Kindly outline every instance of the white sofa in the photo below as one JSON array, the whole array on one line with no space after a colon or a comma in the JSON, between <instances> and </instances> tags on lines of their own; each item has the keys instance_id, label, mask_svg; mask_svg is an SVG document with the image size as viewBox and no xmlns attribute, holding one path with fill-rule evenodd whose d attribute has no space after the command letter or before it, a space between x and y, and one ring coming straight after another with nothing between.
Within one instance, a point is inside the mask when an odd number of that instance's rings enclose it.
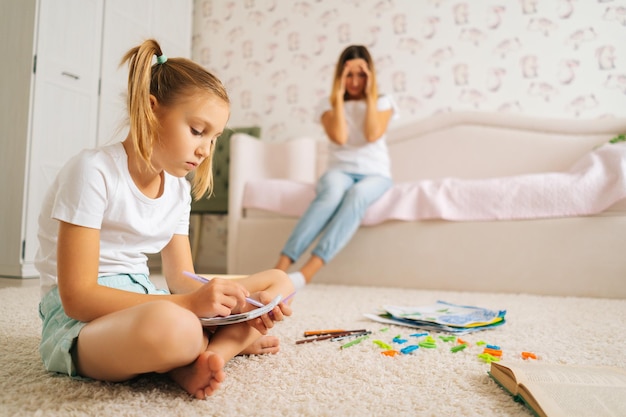
<instances>
[{"instance_id":1,"label":"white sofa","mask_svg":"<svg viewBox=\"0 0 626 417\"><path fill-rule=\"evenodd\" d=\"M502 292L621 298L626 298L626 202L622 200L602 213L586 216L521 220L457 221L438 220L408 221L391 220L372 226L362 226L344 249L316 275L315 282L324 283L465 291ZM616 135L626 132L626 119L572 120L541 119L501 113L458 112L442 114L411 124L391 128L388 137L394 181L398 184L419 180L451 177L464 178L487 178L565 170L596 145L604 143ZM273 267L281 249L297 221L297 214L285 215L243 206L246 183L262 179L285 179L313 185L325 166L326 142L310 138L300 138L283 142L266 142L241 133L232 136L230 162L227 268L229 274L246 274ZM295 266L295 270L308 256L307 252Z\"/></svg>"}]
</instances>

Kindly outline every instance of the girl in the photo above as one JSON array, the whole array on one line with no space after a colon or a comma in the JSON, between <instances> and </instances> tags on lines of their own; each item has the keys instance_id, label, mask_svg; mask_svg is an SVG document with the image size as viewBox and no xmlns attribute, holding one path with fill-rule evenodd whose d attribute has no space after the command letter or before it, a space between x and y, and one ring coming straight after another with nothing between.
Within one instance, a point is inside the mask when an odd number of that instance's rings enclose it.
<instances>
[{"instance_id":1,"label":"girl","mask_svg":"<svg viewBox=\"0 0 626 417\"><path fill-rule=\"evenodd\" d=\"M367 208L388 190L392 184L385 132L391 119L397 114L395 105L390 96L379 96L377 90L374 63L366 47L359 45L351 45L342 52L337 63L330 99L323 102L316 113L330 141L328 171L319 179L316 189L316 197L299 221L281 253L275 268L286 271L320 234L321 236L309 259L299 271L289 275L295 286L300 287L311 281L312 277L344 247L357 230Z\"/></svg>"},{"instance_id":2,"label":"girl","mask_svg":"<svg viewBox=\"0 0 626 417\"><path fill-rule=\"evenodd\" d=\"M224 316L253 309L244 297L253 297L266 304L279 293L284 297L294 290L284 271L270 270L238 280L214 279L204 285L185 276L183 271L193 271L188 232L191 197L186 175L194 170L193 195L197 198L212 188L211 165L215 143L229 119L229 99L220 81L196 63L182 58L167 59L156 40L148 40L127 52L121 63L129 62L128 99L130 130L125 141L78 154L62 169L46 196L39 221L39 248L36 264L41 276L42 297L39 309L43 324L40 352L46 369L72 376L108 381L123 381L148 372L166 373L190 394L202 399L214 392L225 378L223 368L226 361L240 353L265 353L278 351L277 338L261 337L278 321L292 313L284 303L258 319L215 329L212 334L204 330L198 317ZM168 290L158 290L149 279L146 253L160 253ZM156 54L157 64L151 64Z\"/></svg>"}]
</instances>

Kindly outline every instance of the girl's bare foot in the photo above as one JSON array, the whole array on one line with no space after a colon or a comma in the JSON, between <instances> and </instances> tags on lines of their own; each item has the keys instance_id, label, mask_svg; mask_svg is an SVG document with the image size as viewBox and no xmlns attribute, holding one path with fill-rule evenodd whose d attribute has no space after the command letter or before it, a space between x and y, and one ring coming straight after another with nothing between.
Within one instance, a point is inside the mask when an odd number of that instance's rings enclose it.
<instances>
[{"instance_id":1,"label":"girl's bare foot","mask_svg":"<svg viewBox=\"0 0 626 417\"><path fill-rule=\"evenodd\" d=\"M208 396L212 395L219 387L225 378L225 374L223 370L224 364L224 359L214 352L204 350L192 364L179 368L173 370L169 372L170 377L189 393L199 399L204 399Z\"/></svg>"},{"instance_id":2,"label":"girl's bare foot","mask_svg":"<svg viewBox=\"0 0 626 417\"><path fill-rule=\"evenodd\" d=\"M259 354L272 354L277 353L280 349L279 343L280 345L279 339L275 336L264 335L259 338L241 352L242 355Z\"/></svg>"}]
</instances>

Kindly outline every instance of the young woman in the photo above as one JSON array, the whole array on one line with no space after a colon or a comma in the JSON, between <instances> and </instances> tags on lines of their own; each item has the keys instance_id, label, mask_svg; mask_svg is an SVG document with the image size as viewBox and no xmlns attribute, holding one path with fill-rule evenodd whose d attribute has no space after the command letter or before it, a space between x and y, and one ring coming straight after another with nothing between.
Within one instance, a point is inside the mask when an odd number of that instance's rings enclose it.
<instances>
[{"instance_id":1,"label":"young woman","mask_svg":"<svg viewBox=\"0 0 626 417\"><path fill-rule=\"evenodd\" d=\"M310 257L300 271L288 274L295 286L300 287L306 283L347 244L358 228L367 208L387 191L392 184L385 132L391 119L397 116L396 106L391 97L378 94L373 59L365 46L351 45L342 52L336 66L330 99L323 102L316 113L330 141L328 171L320 178L316 187L316 197L301 218L281 252L276 268L286 272L319 235L319 240Z\"/></svg>"},{"instance_id":2,"label":"young woman","mask_svg":"<svg viewBox=\"0 0 626 417\"><path fill-rule=\"evenodd\" d=\"M156 41L148 40L128 52L121 63L129 62L128 101L130 132L123 142L81 152L66 164L46 195L39 221L40 248L35 262L41 277L42 297L39 310L43 325L40 353L47 369L72 376L108 381L123 381L148 372L166 373L190 394L202 399L214 392L224 379L223 363L237 354L275 352L278 348L278 339L263 335L278 321L291 314L289 306L281 303L269 313L250 321L207 330L202 327L199 317L224 316L257 308L246 302L248 296L266 304L279 293L284 297L294 290L284 271L271 270L238 280L214 279L204 285L184 275L184 271L193 271L188 232L191 197L186 175L194 170L193 193L197 199L212 187L211 166L215 143L229 119L229 99L220 81L196 63L182 58L167 59ZM158 290L149 279L146 254L160 252L168 290Z\"/></svg>"}]
</instances>

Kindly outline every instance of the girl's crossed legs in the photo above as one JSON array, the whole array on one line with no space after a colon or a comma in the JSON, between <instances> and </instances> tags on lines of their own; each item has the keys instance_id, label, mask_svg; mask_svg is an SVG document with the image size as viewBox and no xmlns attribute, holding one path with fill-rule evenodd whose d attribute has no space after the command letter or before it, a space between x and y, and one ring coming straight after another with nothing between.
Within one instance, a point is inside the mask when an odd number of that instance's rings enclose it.
<instances>
[{"instance_id":1,"label":"girl's crossed legs","mask_svg":"<svg viewBox=\"0 0 626 417\"><path fill-rule=\"evenodd\" d=\"M99 380L116 382L128 380L141 374L151 372L166 373L190 394L200 399L212 394L226 377L223 368L226 362L238 354L263 353L274 353L278 351L278 339L272 336L264 336L247 322L218 327L212 335L203 327L194 313L168 300L157 300L103 316L86 324L80 332L72 352L73 359L79 375ZM262 273L252 276L252 280L264 280L269 274ZM251 281L248 277L241 281Z\"/></svg>"},{"instance_id":2,"label":"girl's crossed legs","mask_svg":"<svg viewBox=\"0 0 626 417\"><path fill-rule=\"evenodd\" d=\"M223 369L225 362L242 352L242 346L250 346L260 338L259 332L246 323L242 323L221 327L209 338L196 316L188 310L168 301L154 301L104 316L89 323L81 330L74 352L74 359L80 375L98 380L113 381L124 381L141 374L151 372L166 373L190 394L202 399L211 394L219 387L225 376Z\"/></svg>"}]
</instances>

